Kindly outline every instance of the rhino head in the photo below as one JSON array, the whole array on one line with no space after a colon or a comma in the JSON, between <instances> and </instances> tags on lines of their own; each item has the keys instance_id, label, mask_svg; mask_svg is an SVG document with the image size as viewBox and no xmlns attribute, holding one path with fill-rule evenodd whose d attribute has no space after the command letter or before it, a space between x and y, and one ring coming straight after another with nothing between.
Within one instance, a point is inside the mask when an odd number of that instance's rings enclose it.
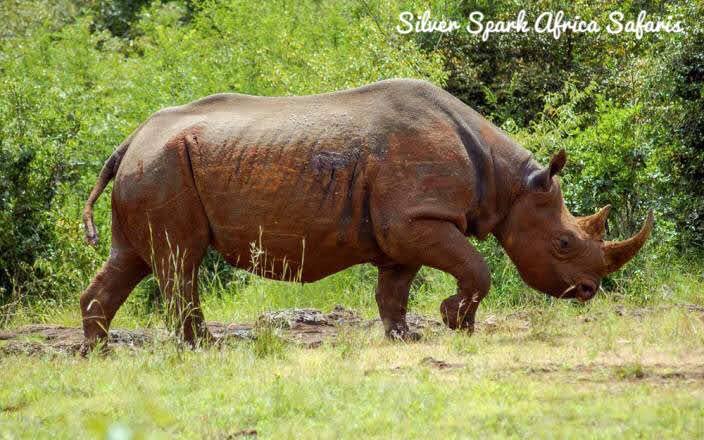
<instances>
[{"instance_id":1,"label":"rhino head","mask_svg":"<svg viewBox=\"0 0 704 440\"><path fill-rule=\"evenodd\" d=\"M509 214L497 231L497 236L505 250L517 267L524 281L532 287L549 295L561 298L575 298L583 302L594 297L604 276L618 270L637 254L648 238L653 226L653 215L651 211L640 231L632 237L623 241L604 241L606 221L610 208L609 204L593 215L584 217L575 217L566 209L558 180L552 178L565 166L566 153L562 150L552 158L549 166L526 177L524 188L511 208Z\"/></svg>"}]
</instances>

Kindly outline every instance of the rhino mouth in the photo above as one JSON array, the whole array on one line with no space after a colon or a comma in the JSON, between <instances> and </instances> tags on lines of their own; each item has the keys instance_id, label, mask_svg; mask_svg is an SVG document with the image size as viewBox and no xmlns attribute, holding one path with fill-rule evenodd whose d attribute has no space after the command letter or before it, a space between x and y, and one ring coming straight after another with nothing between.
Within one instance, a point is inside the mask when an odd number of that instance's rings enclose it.
<instances>
[{"instance_id":1,"label":"rhino mouth","mask_svg":"<svg viewBox=\"0 0 704 440\"><path fill-rule=\"evenodd\" d=\"M581 281L569 287L564 291L560 297L565 298L574 298L583 303L590 300L595 296L598 289L598 284L592 281L588 281L584 280L586 281Z\"/></svg>"}]
</instances>

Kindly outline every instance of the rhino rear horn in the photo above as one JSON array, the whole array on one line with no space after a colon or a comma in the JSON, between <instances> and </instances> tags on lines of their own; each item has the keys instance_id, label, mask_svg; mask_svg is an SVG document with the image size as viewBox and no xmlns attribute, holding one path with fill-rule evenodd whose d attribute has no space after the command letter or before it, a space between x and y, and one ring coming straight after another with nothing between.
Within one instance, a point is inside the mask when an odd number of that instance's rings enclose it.
<instances>
[{"instance_id":1,"label":"rhino rear horn","mask_svg":"<svg viewBox=\"0 0 704 440\"><path fill-rule=\"evenodd\" d=\"M610 242L604 243L603 247L605 266L605 273L611 273L618 270L635 256L645 243L649 236L652 230L654 222L654 216L652 211L650 211L646 220L640 231L635 235L627 240Z\"/></svg>"},{"instance_id":2,"label":"rhino rear horn","mask_svg":"<svg viewBox=\"0 0 704 440\"><path fill-rule=\"evenodd\" d=\"M529 186L534 189L540 191L549 191L552 186L552 177L559 173L565 165L567 158L566 153L564 149L560 149L551 159L549 166L531 175L529 182Z\"/></svg>"},{"instance_id":3,"label":"rhino rear horn","mask_svg":"<svg viewBox=\"0 0 704 440\"><path fill-rule=\"evenodd\" d=\"M587 233L592 238L596 240L600 240L604 238L607 219L611 209L611 205L607 205L591 216L579 217L577 218L577 222L581 229Z\"/></svg>"}]
</instances>

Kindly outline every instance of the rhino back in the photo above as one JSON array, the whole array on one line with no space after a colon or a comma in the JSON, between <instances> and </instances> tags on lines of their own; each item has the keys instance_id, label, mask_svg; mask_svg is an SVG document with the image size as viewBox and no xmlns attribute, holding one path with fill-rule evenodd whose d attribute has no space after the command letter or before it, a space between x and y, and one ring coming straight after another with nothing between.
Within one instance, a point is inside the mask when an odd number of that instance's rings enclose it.
<instances>
[{"instance_id":1,"label":"rhino back","mask_svg":"<svg viewBox=\"0 0 704 440\"><path fill-rule=\"evenodd\" d=\"M332 272L355 263L376 259L380 253L373 237L368 209L369 157L383 155L382 137L370 136L372 117L360 107L317 100L244 98L237 100L229 110L211 113L205 122L194 127L197 139L190 151L195 181L210 223L214 245L231 263L242 266L252 265L252 242L266 252L268 259L287 259L292 266L304 259L304 246L311 266L323 272ZM314 258L330 261L331 268L323 261L310 261Z\"/></svg>"},{"instance_id":2,"label":"rhino back","mask_svg":"<svg viewBox=\"0 0 704 440\"><path fill-rule=\"evenodd\" d=\"M413 172L401 173L411 180L418 168L433 173L445 164L454 171L442 175L465 175L455 185L473 186L476 175L468 166L469 160L451 115L451 108L457 108L453 98L440 89L427 83L409 80L379 82L362 88L328 94L297 97L256 97L234 94L214 95L184 106L160 112L161 123L145 128L140 153L135 153L128 168L160 154L159 145L179 137L185 137L195 186L209 221L213 245L234 265L251 267L252 244L266 251L269 259L285 259L294 267L305 259L321 273L308 273L305 278L315 279L359 262L381 261L385 258L377 243L370 213L370 193L376 184L406 186L411 193L426 187L410 182L395 181L387 172L382 180L377 178L380 172L403 169L408 160ZM394 142L399 136L424 140L423 144ZM469 209L469 201L451 200L458 209ZM437 143L433 139L439 125L447 132ZM432 166L418 164L419 153ZM403 210L404 206L383 206L388 210ZM403 200L414 200L413 195L405 194Z\"/></svg>"}]
</instances>

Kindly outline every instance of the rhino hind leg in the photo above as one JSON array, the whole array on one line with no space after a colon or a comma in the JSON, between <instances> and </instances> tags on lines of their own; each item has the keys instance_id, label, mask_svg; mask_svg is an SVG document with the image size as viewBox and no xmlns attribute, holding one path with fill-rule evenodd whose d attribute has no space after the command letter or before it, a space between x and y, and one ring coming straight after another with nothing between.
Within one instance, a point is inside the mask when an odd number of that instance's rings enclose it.
<instances>
[{"instance_id":1,"label":"rhino hind leg","mask_svg":"<svg viewBox=\"0 0 704 440\"><path fill-rule=\"evenodd\" d=\"M376 292L376 299L381 319L385 329L386 336L391 339L408 340L420 340L420 335L410 331L406 322L406 312L410 286L412 281L419 270L419 266L409 265L395 265L391 266L379 266L378 281Z\"/></svg>"},{"instance_id":2,"label":"rhino hind leg","mask_svg":"<svg viewBox=\"0 0 704 440\"><path fill-rule=\"evenodd\" d=\"M488 292L490 284L489 269L482 256L474 248L455 224L448 221L427 219L408 222L398 222L396 226L389 229L387 237L381 243L383 250L396 261L400 261L410 265L426 265L453 275L458 282L458 293L442 302L441 314L446 325L453 329L473 330L476 311L480 302Z\"/></svg>"},{"instance_id":3,"label":"rhino hind leg","mask_svg":"<svg viewBox=\"0 0 704 440\"><path fill-rule=\"evenodd\" d=\"M196 192L191 188L164 204L148 207L148 214L149 223L140 223L140 229L148 233L148 239L141 246L140 253L145 254L152 267L164 300L167 324L175 333L178 338L193 347L209 343L214 339L207 329L200 303L198 291L198 275L199 267L210 243L210 229L207 217Z\"/></svg>"},{"instance_id":4,"label":"rhino hind leg","mask_svg":"<svg viewBox=\"0 0 704 440\"><path fill-rule=\"evenodd\" d=\"M113 246L111 255L80 298L80 303L83 321L83 327L85 340L81 352L85 355L95 347L97 343L105 344L109 326L119 308L124 302L136 285L150 273L151 269L137 254L130 250Z\"/></svg>"},{"instance_id":5,"label":"rhino hind leg","mask_svg":"<svg viewBox=\"0 0 704 440\"><path fill-rule=\"evenodd\" d=\"M130 146L135 156L123 159L124 175L118 174L113 191L113 208L124 227L125 236L133 248L151 267L162 294L167 324L179 339L194 347L208 342L213 339L205 324L198 293L198 269L211 241L210 225L194 181L189 150L194 142L194 134L189 131L174 135L164 146L153 147L147 142ZM154 151L154 157L142 167L141 162L144 158L142 151Z\"/></svg>"},{"instance_id":6,"label":"rhino hind leg","mask_svg":"<svg viewBox=\"0 0 704 440\"><path fill-rule=\"evenodd\" d=\"M169 251L158 253L154 264L156 277L164 299L167 323L174 331L177 338L193 347L209 344L215 340L208 330L201 308L198 291L198 276L199 266L207 248L207 244L201 248L187 247L181 247L178 243L174 243Z\"/></svg>"},{"instance_id":7,"label":"rhino hind leg","mask_svg":"<svg viewBox=\"0 0 704 440\"><path fill-rule=\"evenodd\" d=\"M149 260L164 300L167 324L175 333L177 337L193 347L211 342L213 338L207 329L200 303L198 291L198 275L199 267L210 243L209 223L195 193L189 191L159 207L153 207L149 212L150 225L141 225L141 229L148 230L149 237L139 251Z\"/></svg>"}]
</instances>

